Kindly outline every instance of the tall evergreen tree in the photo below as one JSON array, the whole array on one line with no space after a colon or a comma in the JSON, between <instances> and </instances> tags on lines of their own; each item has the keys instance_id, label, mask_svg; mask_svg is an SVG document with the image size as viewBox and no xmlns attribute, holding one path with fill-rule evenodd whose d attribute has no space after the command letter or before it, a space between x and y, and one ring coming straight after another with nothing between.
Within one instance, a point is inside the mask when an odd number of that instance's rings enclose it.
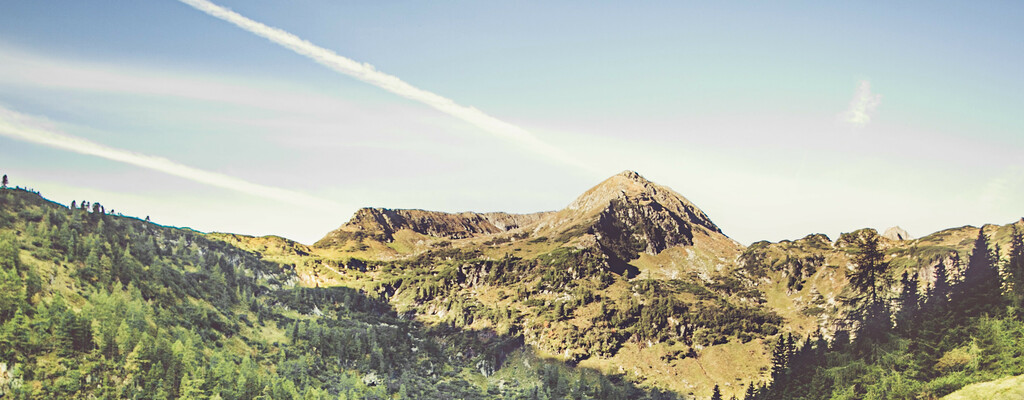
<instances>
[{"instance_id":1,"label":"tall evergreen tree","mask_svg":"<svg viewBox=\"0 0 1024 400\"><path fill-rule=\"evenodd\" d=\"M1006 265L1006 273L1009 284L1010 294L1012 305L1016 307L1020 313L1024 307L1024 235L1015 223L1012 228L1008 252L1009 256Z\"/></svg>"},{"instance_id":2,"label":"tall evergreen tree","mask_svg":"<svg viewBox=\"0 0 1024 400\"><path fill-rule=\"evenodd\" d=\"M901 332L906 332L912 329L912 322L917 315L919 306L918 284L917 273L912 274L908 271L904 271L901 281L901 290L898 301L900 309L897 315L897 323L898 327Z\"/></svg>"},{"instance_id":3,"label":"tall evergreen tree","mask_svg":"<svg viewBox=\"0 0 1024 400\"><path fill-rule=\"evenodd\" d=\"M717 384L716 384L713 389L712 395L710 399L711 400L723 400L719 385Z\"/></svg>"},{"instance_id":4,"label":"tall evergreen tree","mask_svg":"<svg viewBox=\"0 0 1024 400\"><path fill-rule=\"evenodd\" d=\"M996 263L997 257L989 246L989 238L984 232L984 228L980 228L966 267L963 273L963 279L955 288L957 308L969 314L976 314L982 312L994 310L1000 304L1002 299L1000 278Z\"/></svg>"},{"instance_id":5,"label":"tall evergreen tree","mask_svg":"<svg viewBox=\"0 0 1024 400\"><path fill-rule=\"evenodd\" d=\"M7 187L9 183L8 177L5 173L2 178L2 187L5 188Z\"/></svg>"},{"instance_id":6,"label":"tall evergreen tree","mask_svg":"<svg viewBox=\"0 0 1024 400\"><path fill-rule=\"evenodd\" d=\"M791 333L787 335L779 335L778 341L776 345L773 349L771 363L771 374L772 380L768 387L761 391L757 398L774 399L781 399L785 398L786 389L790 379L790 363L795 351L795 344Z\"/></svg>"},{"instance_id":7,"label":"tall evergreen tree","mask_svg":"<svg viewBox=\"0 0 1024 400\"><path fill-rule=\"evenodd\" d=\"M946 305L952 292L952 285L950 281L948 269L941 259L934 269L935 281L929 302L934 301L934 304ZM951 266L955 269L959 269L960 261L959 254L955 252L951 255Z\"/></svg>"},{"instance_id":8,"label":"tall evergreen tree","mask_svg":"<svg viewBox=\"0 0 1024 400\"><path fill-rule=\"evenodd\" d=\"M852 306L852 316L862 324L857 337L868 339L878 339L882 337L882 333L890 328L889 311L885 297L885 290L889 283L888 273L889 263L884 260L884 254L880 248L878 233L871 232L859 239L854 257L855 270L850 274L850 282L856 293L845 301Z\"/></svg>"}]
</instances>

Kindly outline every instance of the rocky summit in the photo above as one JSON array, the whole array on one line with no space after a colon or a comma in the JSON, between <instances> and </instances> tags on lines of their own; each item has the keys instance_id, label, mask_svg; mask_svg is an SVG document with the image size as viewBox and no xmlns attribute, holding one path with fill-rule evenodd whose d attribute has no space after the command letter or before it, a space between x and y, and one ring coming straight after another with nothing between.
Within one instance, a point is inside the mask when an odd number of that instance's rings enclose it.
<instances>
[{"instance_id":1,"label":"rocky summit","mask_svg":"<svg viewBox=\"0 0 1024 400\"><path fill-rule=\"evenodd\" d=\"M464 240L491 237L499 238L511 234L519 238L556 238L582 246L598 247L606 254L622 260L632 260L641 253L655 255L668 248L680 245L693 245L695 236L714 237L720 240L727 239L718 226L700 209L686 198L667 187L653 183L634 171L625 171L609 178L585 192L562 210L525 214L460 212L454 213L436 211L371 208L360 209L349 221L317 242L315 246L325 248L342 248L356 242L394 242L397 233L404 231L428 237L460 241L456 246L471 242Z\"/></svg>"},{"instance_id":2,"label":"rocky summit","mask_svg":"<svg viewBox=\"0 0 1024 400\"><path fill-rule=\"evenodd\" d=\"M906 230L898 226L894 226L885 230L882 236L891 240L907 240L912 239L909 234Z\"/></svg>"},{"instance_id":3,"label":"rocky summit","mask_svg":"<svg viewBox=\"0 0 1024 400\"><path fill-rule=\"evenodd\" d=\"M469 212L453 213L408 209L364 208L357 211L352 219L316 243L317 247L328 247L344 243L349 240L367 237L386 242L393 242L395 233L402 230L408 230L419 234L450 239L461 239L484 236L513 230L537 221L550 213L512 214L500 212L480 213Z\"/></svg>"}]
</instances>

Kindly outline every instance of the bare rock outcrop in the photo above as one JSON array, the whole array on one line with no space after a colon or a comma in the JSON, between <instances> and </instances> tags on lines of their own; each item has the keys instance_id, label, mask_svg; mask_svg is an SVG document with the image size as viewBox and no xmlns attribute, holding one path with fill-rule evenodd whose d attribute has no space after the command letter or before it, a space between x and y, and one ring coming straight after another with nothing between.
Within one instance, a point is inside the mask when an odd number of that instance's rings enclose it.
<instances>
[{"instance_id":1,"label":"bare rock outcrop","mask_svg":"<svg viewBox=\"0 0 1024 400\"><path fill-rule=\"evenodd\" d=\"M885 230L882 236L891 240L901 241L902 240L909 240L913 238L907 233L909 232L898 226L894 226Z\"/></svg>"}]
</instances>

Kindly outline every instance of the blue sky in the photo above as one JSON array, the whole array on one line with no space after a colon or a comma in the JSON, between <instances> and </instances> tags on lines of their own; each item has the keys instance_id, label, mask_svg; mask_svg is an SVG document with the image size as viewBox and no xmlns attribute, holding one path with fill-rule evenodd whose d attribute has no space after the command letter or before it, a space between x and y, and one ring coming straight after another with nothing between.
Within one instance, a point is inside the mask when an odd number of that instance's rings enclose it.
<instances>
[{"instance_id":1,"label":"blue sky","mask_svg":"<svg viewBox=\"0 0 1024 400\"><path fill-rule=\"evenodd\" d=\"M1024 53L1024 7L1018 3L908 2L893 5L805 2L763 4L654 2L444 2L228 1L216 2L246 17L297 36L339 56L375 66L376 70L509 124L493 129L468 120L464 111L446 112L346 75L188 5L171 0L150 2L4 1L0 29L0 172L58 202L87 199L124 213L200 230L279 235L310 243L343 222L360 206L524 212L562 208L588 187L621 170L632 169L687 196L705 210L726 233L741 242L798 238L815 231L834 235L862 227L902 226L916 236L955 225L1011 222L1024 215ZM49 133L59 133L58 145L39 139ZM130 162L110 160L126 153L137 155Z\"/></svg>"}]
</instances>

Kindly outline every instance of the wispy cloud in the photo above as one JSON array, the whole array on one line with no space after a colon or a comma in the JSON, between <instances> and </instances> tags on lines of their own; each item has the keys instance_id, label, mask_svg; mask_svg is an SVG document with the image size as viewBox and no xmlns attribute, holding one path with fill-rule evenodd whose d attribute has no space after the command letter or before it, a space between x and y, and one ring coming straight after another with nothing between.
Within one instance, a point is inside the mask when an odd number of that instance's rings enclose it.
<instances>
[{"instance_id":1,"label":"wispy cloud","mask_svg":"<svg viewBox=\"0 0 1024 400\"><path fill-rule=\"evenodd\" d=\"M23 87L119 94L130 96L174 97L201 102L220 103L295 114L314 115L336 114L344 109L352 109L352 104L336 97L290 87L280 82L273 82L236 79L232 81L226 76L186 74L147 67L128 66L115 63L101 63L50 57L0 44L0 85L16 88ZM366 112L365 107L357 112Z\"/></svg>"},{"instance_id":2,"label":"wispy cloud","mask_svg":"<svg viewBox=\"0 0 1024 400\"><path fill-rule=\"evenodd\" d=\"M857 128L864 127L871 121L871 117L876 107L880 104L882 95L871 93L870 81L865 80L861 80L852 99L847 109L839 116L841 121Z\"/></svg>"},{"instance_id":3,"label":"wispy cloud","mask_svg":"<svg viewBox=\"0 0 1024 400\"><path fill-rule=\"evenodd\" d=\"M107 146L60 132L51 122L0 107L0 136L82 154L99 157L161 172L209 185L304 207L313 207L326 210L333 210L343 206L334 202L291 190L257 184L233 177L180 164L165 158L147 155Z\"/></svg>"},{"instance_id":4,"label":"wispy cloud","mask_svg":"<svg viewBox=\"0 0 1024 400\"><path fill-rule=\"evenodd\" d=\"M494 135L517 142L534 152L568 165L589 171L594 169L567 154L559 148L541 140L527 130L489 115L475 108L458 104L452 100L434 93L413 86L394 76L379 71L372 65L355 61L337 54L331 50L320 47L283 30L265 25L225 8L205 0L178 0L205 13L233 24L245 30L269 40L342 74L355 78L411 100L417 101L476 126Z\"/></svg>"}]
</instances>

